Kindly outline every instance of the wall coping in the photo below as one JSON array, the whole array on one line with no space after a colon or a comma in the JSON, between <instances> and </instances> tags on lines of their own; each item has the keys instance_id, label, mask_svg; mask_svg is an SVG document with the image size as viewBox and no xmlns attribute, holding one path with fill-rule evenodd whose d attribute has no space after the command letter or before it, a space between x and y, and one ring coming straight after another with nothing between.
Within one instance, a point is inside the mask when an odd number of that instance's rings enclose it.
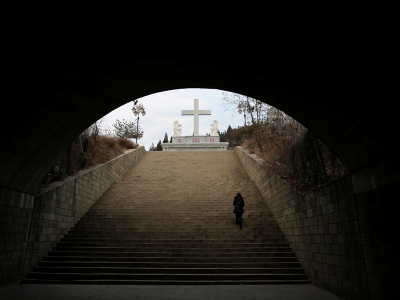
<instances>
[{"instance_id":1,"label":"wall coping","mask_svg":"<svg viewBox=\"0 0 400 300\"><path fill-rule=\"evenodd\" d=\"M266 162L266 161L255 154L252 154L246 149L241 146L236 146L236 148L237 148L247 155L259 164L264 167L272 166L272 165Z\"/></svg>"},{"instance_id":2,"label":"wall coping","mask_svg":"<svg viewBox=\"0 0 400 300\"><path fill-rule=\"evenodd\" d=\"M41 188L36 196L40 196L58 187L74 180L84 175L102 167L112 162L121 158L126 155L138 150L142 150L140 149L145 147L144 146L140 146L136 149L129 149L127 150L123 153L107 162L100 164L95 165L85 169L79 171L73 175L66 177L64 180L60 181L56 181L52 183L48 186L44 188Z\"/></svg>"}]
</instances>

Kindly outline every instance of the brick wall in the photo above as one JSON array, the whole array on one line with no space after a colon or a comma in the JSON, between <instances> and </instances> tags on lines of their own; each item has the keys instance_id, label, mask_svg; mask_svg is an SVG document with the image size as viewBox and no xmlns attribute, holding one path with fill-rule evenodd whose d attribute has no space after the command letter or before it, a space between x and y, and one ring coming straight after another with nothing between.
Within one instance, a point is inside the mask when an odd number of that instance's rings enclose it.
<instances>
[{"instance_id":1,"label":"brick wall","mask_svg":"<svg viewBox=\"0 0 400 300\"><path fill-rule=\"evenodd\" d=\"M122 177L145 152L144 147L128 151L124 154L104 164L98 165L80 172L76 175L61 182L54 183L40 192L40 194L35 196L0 188L0 286L17 283L27 274L88 210L113 183L119 181Z\"/></svg>"},{"instance_id":2,"label":"brick wall","mask_svg":"<svg viewBox=\"0 0 400 300\"><path fill-rule=\"evenodd\" d=\"M251 178L256 184L283 231L291 246L313 284L346 299L369 299L369 286L366 270L366 262L360 229L360 220L356 206L351 177L351 175L323 186L304 195L299 193L268 169L268 165L261 159L241 147L236 147L236 152L243 165Z\"/></svg>"}]
</instances>

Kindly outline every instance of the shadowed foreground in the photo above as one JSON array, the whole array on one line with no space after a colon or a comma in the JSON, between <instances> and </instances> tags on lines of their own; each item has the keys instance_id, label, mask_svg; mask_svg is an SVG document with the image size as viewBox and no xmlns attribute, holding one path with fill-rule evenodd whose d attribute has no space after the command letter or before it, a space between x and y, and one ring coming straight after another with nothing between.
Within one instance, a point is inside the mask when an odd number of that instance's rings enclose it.
<instances>
[{"instance_id":1,"label":"shadowed foreground","mask_svg":"<svg viewBox=\"0 0 400 300\"><path fill-rule=\"evenodd\" d=\"M116 300L123 299L224 299L250 299L259 300L263 299L296 300L318 300L322 299L327 300L338 300L340 298L324 290L309 284L281 285L155 285L122 285L83 285L29 284L8 287L0 290L0 299L15 300L22 300L39 299L44 300L95 299L104 300L112 299Z\"/></svg>"}]
</instances>

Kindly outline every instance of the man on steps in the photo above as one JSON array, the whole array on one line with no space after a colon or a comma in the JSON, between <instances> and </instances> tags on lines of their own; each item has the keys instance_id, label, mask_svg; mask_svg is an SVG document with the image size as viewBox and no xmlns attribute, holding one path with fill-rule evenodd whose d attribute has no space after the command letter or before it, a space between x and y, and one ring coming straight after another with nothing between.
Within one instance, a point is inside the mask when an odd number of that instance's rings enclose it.
<instances>
[{"instance_id":1,"label":"man on steps","mask_svg":"<svg viewBox=\"0 0 400 300\"><path fill-rule=\"evenodd\" d=\"M239 194L238 192L236 197L234 197L233 205L235 206L233 213L236 213L236 223L237 225L240 224L240 229L242 229L242 215L244 212L243 208L245 204L244 205L244 200L240 193Z\"/></svg>"}]
</instances>

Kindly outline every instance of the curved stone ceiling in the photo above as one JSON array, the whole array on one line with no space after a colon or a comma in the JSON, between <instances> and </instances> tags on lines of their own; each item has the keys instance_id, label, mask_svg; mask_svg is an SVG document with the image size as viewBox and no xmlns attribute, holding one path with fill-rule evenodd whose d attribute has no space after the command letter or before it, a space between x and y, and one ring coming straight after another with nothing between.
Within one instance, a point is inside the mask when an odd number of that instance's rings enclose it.
<instances>
[{"instance_id":1,"label":"curved stone ceiling","mask_svg":"<svg viewBox=\"0 0 400 300\"><path fill-rule=\"evenodd\" d=\"M130 101L154 93L179 88L209 88L230 91L250 96L277 107L296 119L318 136L338 155L352 172L392 157L394 152L394 143L386 136L397 134L392 125L394 113L390 108L388 99L379 99L376 106L368 105L357 90L360 85L347 69L340 69L342 65L337 61L320 61L311 57L295 58L272 58L261 54L208 56L200 53L193 55L168 54L151 56L144 52L134 57L121 55L111 59L100 56L70 56L49 59L43 56L32 65L26 66L20 88L30 93L32 98L23 104L16 90L13 99L7 99L7 114L2 120L0 170L0 186L34 195L38 191L42 180L59 154L77 135L94 122L116 108Z\"/></svg>"}]
</instances>

